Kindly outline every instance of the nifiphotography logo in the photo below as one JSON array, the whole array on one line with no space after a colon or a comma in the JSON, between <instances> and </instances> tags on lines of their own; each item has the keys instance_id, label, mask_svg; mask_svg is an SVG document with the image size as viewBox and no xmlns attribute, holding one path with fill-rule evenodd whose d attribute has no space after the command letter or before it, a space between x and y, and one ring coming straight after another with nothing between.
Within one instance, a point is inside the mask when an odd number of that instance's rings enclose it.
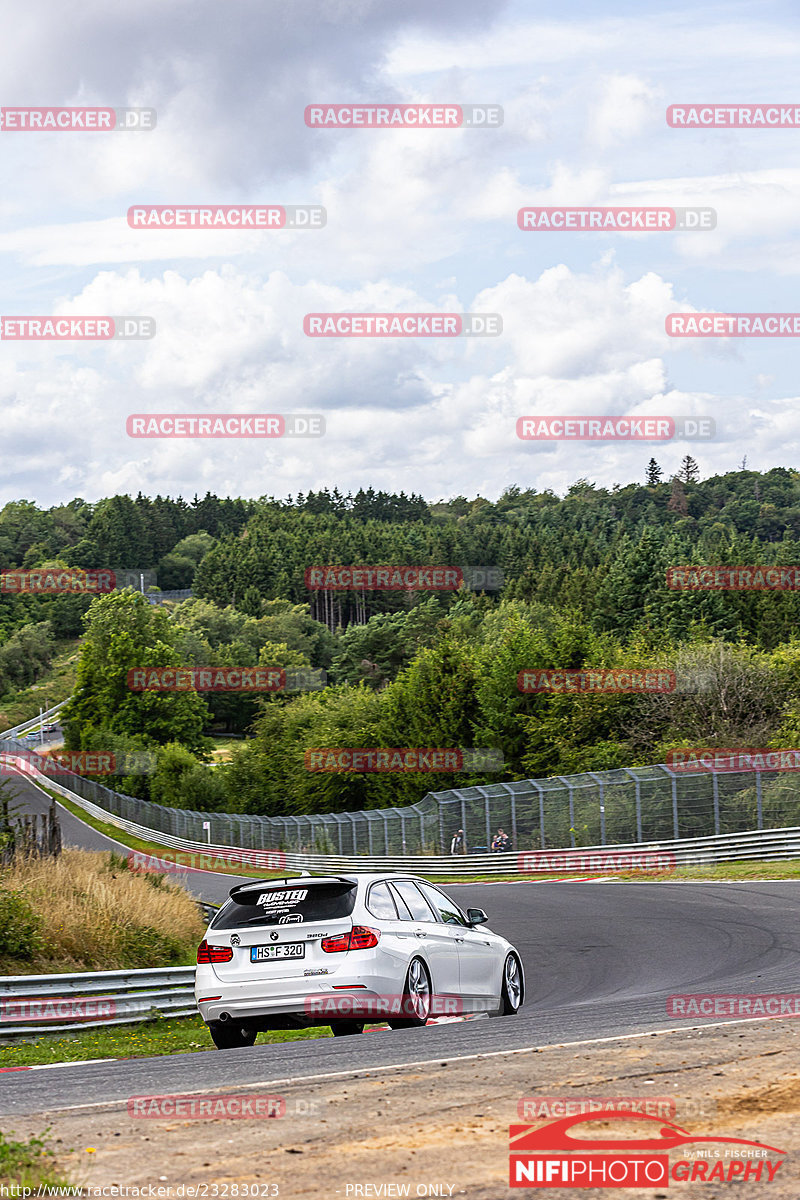
<instances>
[{"instance_id":1,"label":"nifiphotography logo","mask_svg":"<svg viewBox=\"0 0 800 1200\"><path fill-rule=\"evenodd\" d=\"M772 1182L784 1161L785 1151L747 1139L717 1136L696 1136L670 1121L642 1113L609 1108L602 1111L566 1117L539 1126L510 1125L510 1187L647 1188L668 1186L670 1182ZM639 1137L572 1136L572 1127L601 1120L639 1124L642 1132ZM679 1157L670 1162L671 1151L678 1151Z\"/></svg>"}]
</instances>

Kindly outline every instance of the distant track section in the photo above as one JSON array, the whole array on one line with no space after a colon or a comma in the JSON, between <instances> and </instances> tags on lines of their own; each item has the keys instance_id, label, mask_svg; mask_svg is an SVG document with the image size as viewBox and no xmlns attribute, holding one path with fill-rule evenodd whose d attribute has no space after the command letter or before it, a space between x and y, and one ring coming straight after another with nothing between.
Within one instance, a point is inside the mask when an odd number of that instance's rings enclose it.
<instances>
[{"instance_id":1,"label":"distant track section","mask_svg":"<svg viewBox=\"0 0 800 1200\"><path fill-rule=\"evenodd\" d=\"M0 762L15 766L20 774L66 798L95 818L141 839L158 844L168 850L190 852L231 865L255 866L267 871L288 869L326 871L402 869L425 874L448 875L561 873L566 872L606 874L632 870L668 870L677 865L699 865L751 859L784 860L800 856L800 827L752 831L699 838L539 851L441 856L350 856L307 854L212 844L177 837L116 816L36 770L28 758L15 757L13 753L0 753Z\"/></svg>"}]
</instances>

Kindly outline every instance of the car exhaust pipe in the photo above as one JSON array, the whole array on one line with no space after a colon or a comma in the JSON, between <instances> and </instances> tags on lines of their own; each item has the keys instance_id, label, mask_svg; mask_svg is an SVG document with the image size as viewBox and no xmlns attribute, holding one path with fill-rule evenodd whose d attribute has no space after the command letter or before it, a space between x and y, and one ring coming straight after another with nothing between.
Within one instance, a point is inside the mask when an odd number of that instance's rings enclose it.
<instances>
[{"instance_id":1,"label":"car exhaust pipe","mask_svg":"<svg viewBox=\"0 0 800 1200\"><path fill-rule=\"evenodd\" d=\"M226 1012L221 1012L218 1018L220 1022L224 1023L230 1020L230 1015Z\"/></svg>"}]
</instances>

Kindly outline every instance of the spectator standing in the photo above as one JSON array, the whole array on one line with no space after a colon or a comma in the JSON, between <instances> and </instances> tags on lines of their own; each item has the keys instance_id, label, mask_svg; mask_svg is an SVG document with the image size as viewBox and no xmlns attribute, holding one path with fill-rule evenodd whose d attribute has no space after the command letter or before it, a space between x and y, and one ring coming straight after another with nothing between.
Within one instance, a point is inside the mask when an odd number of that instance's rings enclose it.
<instances>
[{"instance_id":1,"label":"spectator standing","mask_svg":"<svg viewBox=\"0 0 800 1200\"><path fill-rule=\"evenodd\" d=\"M492 842L491 846L492 852L507 852L509 848L509 843L510 839L500 826Z\"/></svg>"},{"instance_id":2,"label":"spectator standing","mask_svg":"<svg viewBox=\"0 0 800 1200\"><path fill-rule=\"evenodd\" d=\"M452 855L465 853L463 829L459 829L454 835L451 841L450 853Z\"/></svg>"}]
</instances>

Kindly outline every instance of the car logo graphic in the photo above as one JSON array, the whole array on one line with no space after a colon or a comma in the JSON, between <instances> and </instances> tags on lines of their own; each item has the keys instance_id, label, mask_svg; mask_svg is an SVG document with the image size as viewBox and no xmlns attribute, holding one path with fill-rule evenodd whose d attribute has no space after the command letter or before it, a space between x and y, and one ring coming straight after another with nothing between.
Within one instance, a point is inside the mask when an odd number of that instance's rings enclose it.
<instances>
[{"instance_id":1,"label":"car logo graphic","mask_svg":"<svg viewBox=\"0 0 800 1200\"><path fill-rule=\"evenodd\" d=\"M512 1152L548 1150L568 1151L604 1148L618 1151L635 1150L668 1150L685 1144L714 1143L738 1144L784 1155L786 1152L767 1144L739 1138L718 1136L697 1137L668 1120L640 1113L614 1111L577 1115L549 1122L544 1126L510 1125L509 1133ZM654 1134L649 1138L574 1138L569 1131L573 1125L595 1122L600 1119L642 1122L639 1127Z\"/></svg>"},{"instance_id":2,"label":"car logo graphic","mask_svg":"<svg viewBox=\"0 0 800 1200\"><path fill-rule=\"evenodd\" d=\"M284 924L302 922L304 917L300 914L290 914L279 918L279 924Z\"/></svg>"},{"instance_id":3,"label":"car logo graphic","mask_svg":"<svg viewBox=\"0 0 800 1200\"><path fill-rule=\"evenodd\" d=\"M279 936L280 935L276 932L272 932L271 934L270 932L270 939L273 941L277 941Z\"/></svg>"},{"instance_id":4,"label":"car logo graphic","mask_svg":"<svg viewBox=\"0 0 800 1200\"><path fill-rule=\"evenodd\" d=\"M239 946L241 941L240 936L234 932L231 936L231 945L235 946Z\"/></svg>"}]
</instances>

